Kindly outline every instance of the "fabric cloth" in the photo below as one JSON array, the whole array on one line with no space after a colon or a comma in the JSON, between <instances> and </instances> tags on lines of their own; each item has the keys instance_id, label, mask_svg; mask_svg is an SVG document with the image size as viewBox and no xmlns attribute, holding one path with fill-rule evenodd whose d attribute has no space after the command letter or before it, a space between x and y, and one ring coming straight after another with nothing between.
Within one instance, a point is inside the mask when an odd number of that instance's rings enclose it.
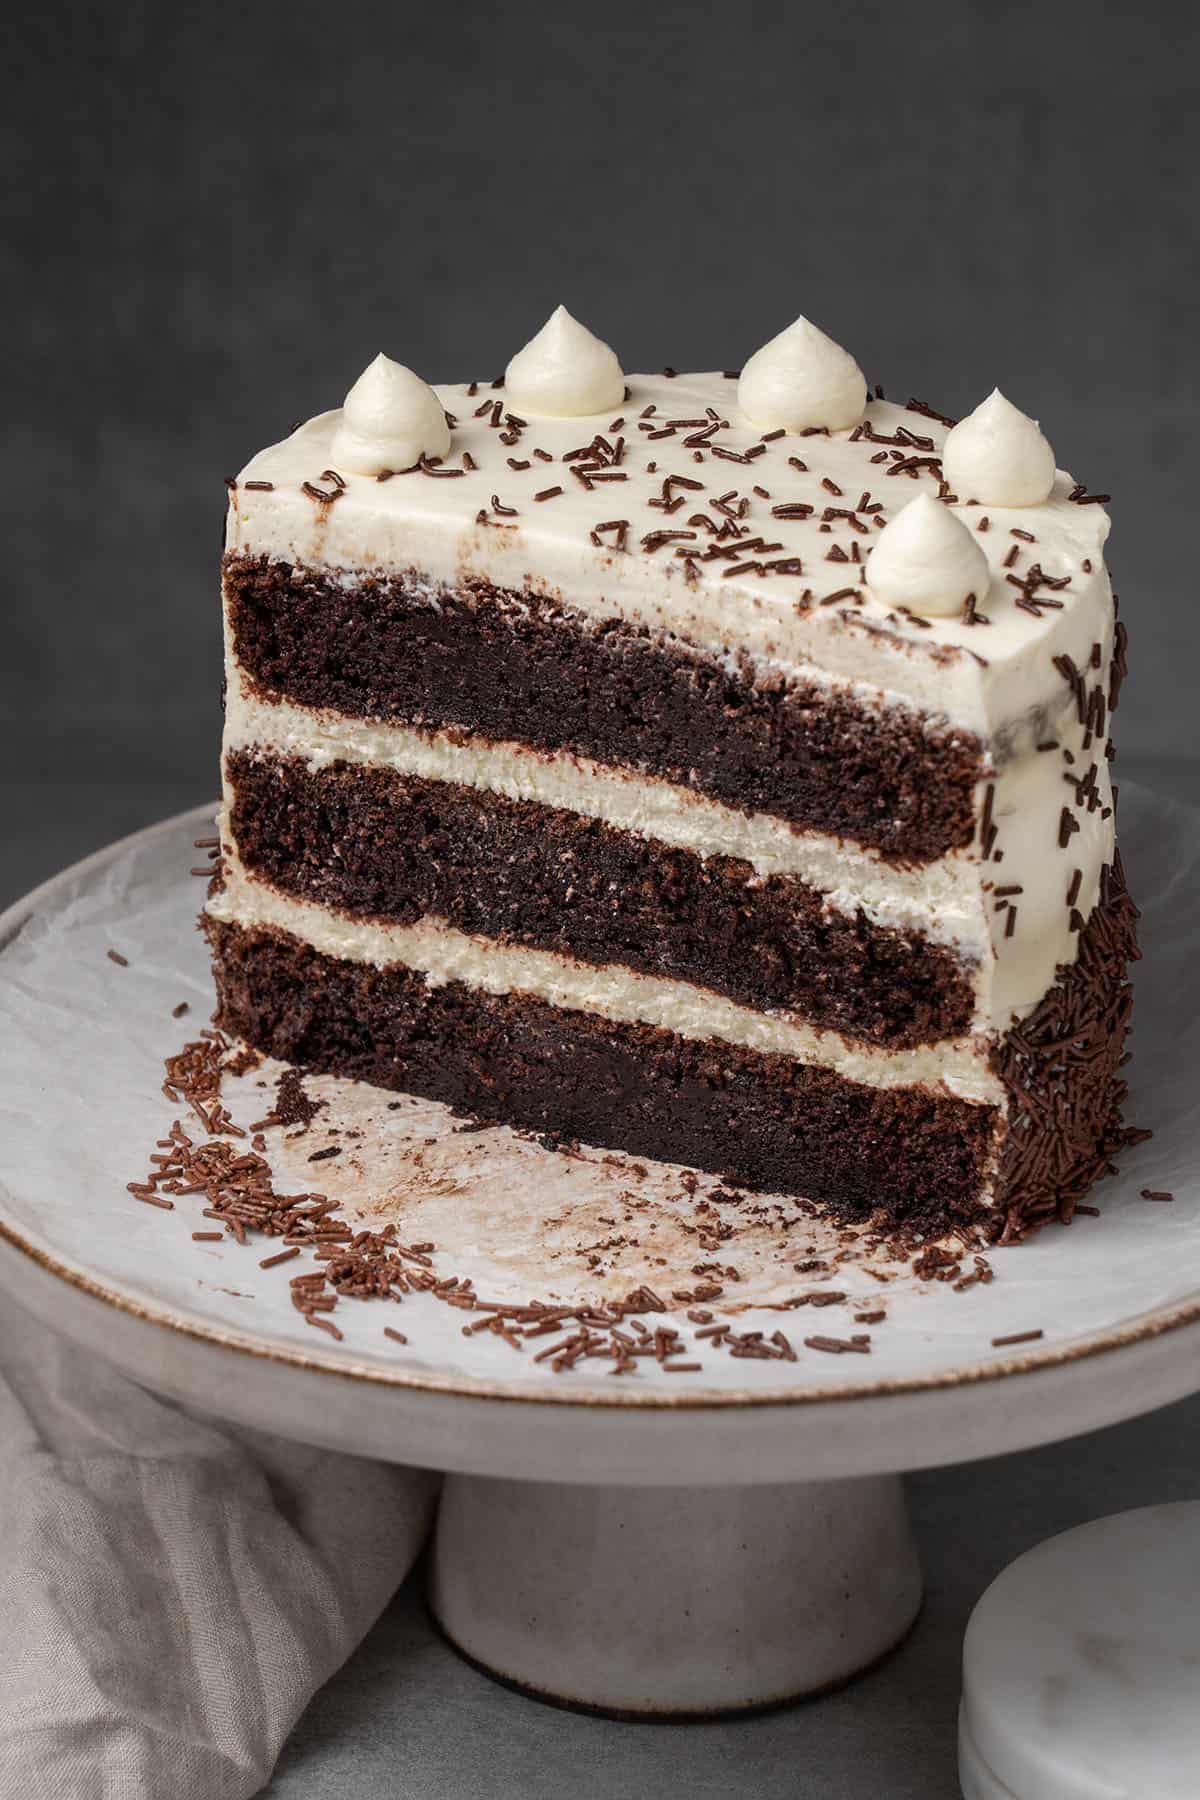
<instances>
[{"instance_id":1,"label":"fabric cloth","mask_svg":"<svg viewBox=\"0 0 1200 1800\"><path fill-rule=\"evenodd\" d=\"M17 1800L244 1800L268 1782L282 1744L310 1696L346 1658L378 1616L420 1552L436 1502L437 1476L309 1448L195 1416L151 1394L4 1303L0 1321L0 1797Z\"/></svg>"}]
</instances>

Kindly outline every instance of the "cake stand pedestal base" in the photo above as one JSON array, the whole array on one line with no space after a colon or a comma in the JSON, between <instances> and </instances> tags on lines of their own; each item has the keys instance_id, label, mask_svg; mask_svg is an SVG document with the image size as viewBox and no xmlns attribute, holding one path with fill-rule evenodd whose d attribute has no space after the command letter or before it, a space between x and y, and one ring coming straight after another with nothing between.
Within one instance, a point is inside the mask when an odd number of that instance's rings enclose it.
<instances>
[{"instance_id":1,"label":"cake stand pedestal base","mask_svg":"<svg viewBox=\"0 0 1200 1800\"><path fill-rule=\"evenodd\" d=\"M430 1597L434 1617L451 1643L483 1671L546 1700L628 1718L700 1717L772 1707L827 1689L866 1669L900 1641L916 1618L921 1598L921 1574L898 1476L803 1484L731 1487L590 1487L455 1475L445 1484L431 1564Z\"/></svg>"}]
</instances>

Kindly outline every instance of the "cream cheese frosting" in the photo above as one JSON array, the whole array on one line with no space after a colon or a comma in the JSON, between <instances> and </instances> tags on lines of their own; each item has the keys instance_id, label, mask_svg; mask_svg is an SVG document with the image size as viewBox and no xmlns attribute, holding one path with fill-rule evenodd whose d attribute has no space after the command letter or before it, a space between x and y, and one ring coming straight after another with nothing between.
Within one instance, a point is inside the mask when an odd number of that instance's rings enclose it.
<instances>
[{"instance_id":1,"label":"cream cheese frosting","mask_svg":"<svg viewBox=\"0 0 1200 1800\"><path fill-rule=\"evenodd\" d=\"M858 425L863 417L867 394L865 378L851 355L805 318L800 317L751 356L742 371L738 386L738 403L748 419L761 426L799 432L809 429L843 430Z\"/></svg>"},{"instance_id":2,"label":"cream cheese frosting","mask_svg":"<svg viewBox=\"0 0 1200 1800\"><path fill-rule=\"evenodd\" d=\"M1028 417L996 390L948 433L943 449L943 473L949 488L961 497L1004 508L1042 505L1054 490L1056 475L1055 456L1037 421Z\"/></svg>"},{"instance_id":3,"label":"cream cheese frosting","mask_svg":"<svg viewBox=\"0 0 1200 1800\"><path fill-rule=\"evenodd\" d=\"M626 380L614 351L560 305L533 339L508 362L505 378L505 403L517 412L540 418L574 418L598 414L622 405Z\"/></svg>"},{"instance_id":4,"label":"cream cheese frosting","mask_svg":"<svg viewBox=\"0 0 1200 1800\"><path fill-rule=\"evenodd\" d=\"M370 475L409 470L423 459L445 458L451 448L451 435L443 406L434 391L411 370L380 353L357 380L345 398L340 422L329 445L331 458L353 474Z\"/></svg>"},{"instance_id":5,"label":"cream cheese frosting","mask_svg":"<svg viewBox=\"0 0 1200 1800\"><path fill-rule=\"evenodd\" d=\"M889 523L875 541L867 563L867 585L882 603L925 616L949 616L961 613L969 595L982 602L987 599L991 583L989 565L976 536L941 500L920 493Z\"/></svg>"}]
</instances>

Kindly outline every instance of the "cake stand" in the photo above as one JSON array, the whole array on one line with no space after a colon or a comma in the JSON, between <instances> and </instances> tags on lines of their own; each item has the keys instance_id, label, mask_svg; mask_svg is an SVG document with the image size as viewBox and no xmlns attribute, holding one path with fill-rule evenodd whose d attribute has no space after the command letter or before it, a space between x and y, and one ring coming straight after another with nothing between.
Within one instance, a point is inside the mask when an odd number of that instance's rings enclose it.
<instances>
[{"instance_id":1,"label":"cake stand","mask_svg":"<svg viewBox=\"0 0 1200 1800\"><path fill-rule=\"evenodd\" d=\"M988 1258L993 1279L969 1287L919 1274L787 1203L731 1194L667 1168L585 1150L565 1156L502 1128L474 1129L439 1106L327 1078L304 1078L320 1110L308 1125L271 1133L269 1158L280 1191L317 1188L372 1226L394 1220L406 1241L435 1243L434 1264L496 1300L573 1303L651 1286L668 1310L641 1323L679 1329L681 1352L615 1379L600 1358L556 1372L537 1339L517 1349L430 1294L338 1305L339 1341L310 1328L290 1304L290 1279L304 1262L261 1268L274 1243L195 1240L202 1199L179 1198L173 1213L138 1204L126 1190L180 1109L161 1096L162 1061L205 1024L213 1004L203 942L192 929L200 884L186 875L213 814L206 808L146 830L61 874L0 917L0 1285L13 1299L144 1384L218 1417L333 1448L447 1471L430 1572L431 1605L447 1637L481 1667L543 1697L629 1716L698 1716L774 1705L848 1679L900 1641L920 1607L920 1575L903 1500L901 1472L1065 1439L1171 1401L1200 1386L1200 1184L1196 1177L1199 960L1192 953L1200 818L1132 790L1122 796L1122 840L1145 916L1131 1115L1156 1131L1093 1196L1102 1212ZM244 1125L269 1111L280 1066L262 1063L227 1081L224 1099ZM786 1340L789 1356L730 1355L689 1312ZM695 1304L696 1266L721 1294ZM821 1347L867 1335L870 1354ZM697 1204L710 1234L697 1248Z\"/></svg>"}]
</instances>

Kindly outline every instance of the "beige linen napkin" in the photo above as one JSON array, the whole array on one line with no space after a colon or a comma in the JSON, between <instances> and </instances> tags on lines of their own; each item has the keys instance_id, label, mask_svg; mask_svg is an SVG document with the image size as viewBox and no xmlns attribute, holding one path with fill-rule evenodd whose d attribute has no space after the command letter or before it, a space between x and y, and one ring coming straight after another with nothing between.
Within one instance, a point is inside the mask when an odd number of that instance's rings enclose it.
<instances>
[{"instance_id":1,"label":"beige linen napkin","mask_svg":"<svg viewBox=\"0 0 1200 1800\"><path fill-rule=\"evenodd\" d=\"M312 1449L188 1414L69 1345L7 1302L0 1302L0 1794L10 1800L241 1800L268 1782L281 1745L310 1696L342 1663L380 1613L421 1549L436 1498L436 1476Z\"/></svg>"}]
</instances>

